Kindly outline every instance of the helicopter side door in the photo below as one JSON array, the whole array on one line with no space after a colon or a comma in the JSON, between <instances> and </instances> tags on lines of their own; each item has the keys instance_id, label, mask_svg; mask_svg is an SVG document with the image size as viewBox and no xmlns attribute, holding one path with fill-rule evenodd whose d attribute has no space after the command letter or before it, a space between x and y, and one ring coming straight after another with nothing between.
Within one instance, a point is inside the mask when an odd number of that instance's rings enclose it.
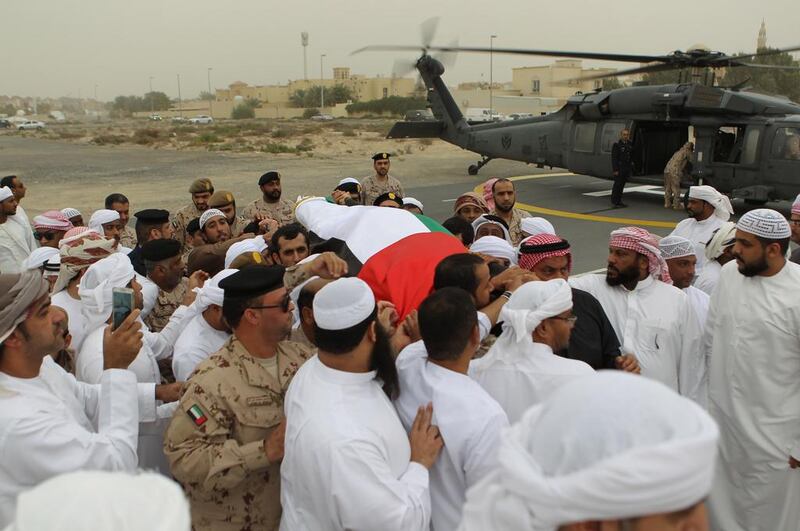
<instances>
[{"instance_id":1,"label":"helicopter side door","mask_svg":"<svg viewBox=\"0 0 800 531\"><path fill-rule=\"evenodd\" d=\"M766 139L769 143L769 148L765 147L766 163L766 179L774 189L776 197L790 198L795 197L800 190L800 123L788 123L784 124L776 124L773 130L767 130Z\"/></svg>"},{"instance_id":2,"label":"helicopter side door","mask_svg":"<svg viewBox=\"0 0 800 531\"><path fill-rule=\"evenodd\" d=\"M762 158L760 154L763 141L764 128L762 124L728 124L718 128L712 143L711 158L708 168L712 170L710 184L720 190L727 190L731 191L761 184L761 170L760 165Z\"/></svg>"}]
</instances>

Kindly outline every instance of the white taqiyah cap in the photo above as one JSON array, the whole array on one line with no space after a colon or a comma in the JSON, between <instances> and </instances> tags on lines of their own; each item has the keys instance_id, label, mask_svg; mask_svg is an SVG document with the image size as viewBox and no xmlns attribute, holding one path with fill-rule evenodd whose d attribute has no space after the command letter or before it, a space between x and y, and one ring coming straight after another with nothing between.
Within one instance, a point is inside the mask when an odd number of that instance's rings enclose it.
<instances>
[{"instance_id":1,"label":"white taqiyah cap","mask_svg":"<svg viewBox=\"0 0 800 531\"><path fill-rule=\"evenodd\" d=\"M415 198L411 197L404 197L403 199L403 203L404 207L409 205L416 206L420 211L424 211L424 208L422 202L421 202Z\"/></svg>"},{"instance_id":2,"label":"white taqiyah cap","mask_svg":"<svg viewBox=\"0 0 800 531\"><path fill-rule=\"evenodd\" d=\"M337 186L350 183L360 185L360 183L357 179L350 177L346 177L348 178L344 178L339 181Z\"/></svg>"},{"instance_id":3,"label":"white taqiyah cap","mask_svg":"<svg viewBox=\"0 0 800 531\"><path fill-rule=\"evenodd\" d=\"M771 209L757 209L746 213L739 220L736 227L739 230L767 239L784 239L791 237L791 228L783 215L776 211Z\"/></svg>"},{"instance_id":4,"label":"white taqiyah cap","mask_svg":"<svg viewBox=\"0 0 800 531\"><path fill-rule=\"evenodd\" d=\"M4 187L0 187L0 201L4 201L9 198L13 196L12 190L9 187L5 186Z\"/></svg>"},{"instance_id":5,"label":"white taqiyah cap","mask_svg":"<svg viewBox=\"0 0 800 531\"><path fill-rule=\"evenodd\" d=\"M695 255L694 247L691 241L685 238L678 236L666 236L659 241L659 249L664 259L667 260Z\"/></svg>"},{"instance_id":6,"label":"white taqiyah cap","mask_svg":"<svg viewBox=\"0 0 800 531\"><path fill-rule=\"evenodd\" d=\"M363 280L353 277L339 279L325 286L319 291L314 299L313 306L314 319L317 326L324 330L343 330L361 323L371 315L376 306L374 294L370 288Z\"/></svg>"},{"instance_id":7,"label":"white taqiyah cap","mask_svg":"<svg viewBox=\"0 0 800 531\"><path fill-rule=\"evenodd\" d=\"M70 218L82 215L80 211L74 208L68 207L61 209L61 212L68 218Z\"/></svg>"},{"instance_id":8,"label":"white taqiyah cap","mask_svg":"<svg viewBox=\"0 0 800 531\"><path fill-rule=\"evenodd\" d=\"M221 217L225 217L224 213L218 209L210 208L203 212L200 218L199 224L201 229L202 229L207 221L212 218L217 216Z\"/></svg>"}]
</instances>

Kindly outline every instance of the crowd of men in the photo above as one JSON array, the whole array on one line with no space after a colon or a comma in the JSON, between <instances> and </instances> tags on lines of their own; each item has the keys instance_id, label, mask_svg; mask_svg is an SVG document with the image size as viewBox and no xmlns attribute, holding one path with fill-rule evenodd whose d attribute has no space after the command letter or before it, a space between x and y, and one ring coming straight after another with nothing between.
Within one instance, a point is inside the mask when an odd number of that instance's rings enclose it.
<instances>
[{"instance_id":1,"label":"crowd of men","mask_svg":"<svg viewBox=\"0 0 800 531\"><path fill-rule=\"evenodd\" d=\"M390 173L390 155L373 156L373 173L361 181L349 177L319 194L338 209L403 209L408 217L449 232L459 250L430 265L431 276L406 279L429 287L414 310L400 314L398 301L379 299L342 249L297 221L298 205L284 198L281 173L266 171L257 181L260 197L245 205L204 177L189 186L189 203L178 210L137 209L123 193L113 193L90 215L60 204L30 219L21 205L28 192L19 175L3 178L0 192L0 529L48 529L79 520L84 529L305 530L683 530L800 531L800 251L790 252L790 241L800 244L800 195L788 219L771 209L750 210L733 223L730 200L710 186L692 186L687 193L687 218L663 239L638 226L610 231L606 275L572 275L573 249L549 221L518 209L513 181L490 178L479 192L466 192L455 200L452 217L436 224ZM115 324L120 288L132 290L135 308ZM620 206L625 166L612 199ZM678 206L675 188L664 206Z\"/></svg>"}]
</instances>

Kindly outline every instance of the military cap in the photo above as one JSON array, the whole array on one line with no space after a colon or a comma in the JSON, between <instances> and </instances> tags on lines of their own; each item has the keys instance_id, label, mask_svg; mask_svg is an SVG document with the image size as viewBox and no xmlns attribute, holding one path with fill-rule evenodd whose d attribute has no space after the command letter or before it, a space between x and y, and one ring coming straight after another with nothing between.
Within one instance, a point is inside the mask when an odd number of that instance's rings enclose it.
<instances>
[{"instance_id":1,"label":"military cap","mask_svg":"<svg viewBox=\"0 0 800 531\"><path fill-rule=\"evenodd\" d=\"M220 191L215 191L208 201L208 206L211 208L215 208L228 205L235 202L235 199L231 191L218 190Z\"/></svg>"},{"instance_id":2,"label":"military cap","mask_svg":"<svg viewBox=\"0 0 800 531\"><path fill-rule=\"evenodd\" d=\"M251 298L276 290L284 286L283 280L285 268L279 265L249 265L222 280L218 286L224 290L224 299L232 298L236 299Z\"/></svg>"},{"instance_id":3,"label":"military cap","mask_svg":"<svg viewBox=\"0 0 800 531\"><path fill-rule=\"evenodd\" d=\"M187 225L186 228L186 232L190 234L193 234L200 230L200 217L192 219Z\"/></svg>"},{"instance_id":4,"label":"military cap","mask_svg":"<svg viewBox=\"0 0 800 531\"><path fill-rule=\"evenodd\" d=\"M139 211L134 214L138 221L149 223L167 223L169 220L169 213L167 210L159 209L145 209Z\"/></svg>"},{"instance_id":5,"label":"military cap","mask_svg":"<svg viewBox=\"0 0 800 531\"><path fill-rule=\"evenodd\" d=\"M213 185L210 179L206 178L199 178L192 182L191 186L189 188L189 192L193 194L196 193L204 193L208 192L213 193L214 189Z\"/></svg>"},{"instance_id":6,"label":"military cap","mask_svg":"<svg viewBox=\"0 0 800 531\"><path fill-rule=\"evenodd\" d=\"M230 269L235 269L240 270L253 265L267 265L266 261L260 253L256 251L251 251L242 253L232 260L229 266Z\"/></svg>"},{"instance_id":7,"label":"military cap","mask_svg":"<svg viewBox=\"0 0 800 531\"><path fill-rule=\"evenodd\" d=\"M387 160L390 159L390 154L386 152L380 152L373 155L372 158L373 161L383 160Z\"/></svg>"},{"instance_id":8,"label":"military cap","mask_svg":"<svg viewBox=\"0 0 800 531\"><path fill-rule=\"evenodd\" d=\"M259 186L266 184L275 180L281 180L281 174L277 171L272 170L262 174L258 182Z\"/></svg>"},{"instance_id":9,"label":"military cap","mask_svg":"<svg viewBox=\"0 0 800 531\"><path fill-rule=\"evenodd\" d=\"M141 255L144 260L152 262L158 262L179 256L181 253L181 243L173 239L157 239L146 242L142 247Z\"/></svg>"},{"instance_id":10,"label":"military cap","mask_svg":"<svg viewBox=\"0 0 800 531\"><path fill-rule=\"evenodd\" d=\"M398 204L401 208L403 205L403 198L393 192L387 192L378 196L373 202L373 206L379 206L383 202L389 200L393 201Z\"/></svg>"}]
</instances>

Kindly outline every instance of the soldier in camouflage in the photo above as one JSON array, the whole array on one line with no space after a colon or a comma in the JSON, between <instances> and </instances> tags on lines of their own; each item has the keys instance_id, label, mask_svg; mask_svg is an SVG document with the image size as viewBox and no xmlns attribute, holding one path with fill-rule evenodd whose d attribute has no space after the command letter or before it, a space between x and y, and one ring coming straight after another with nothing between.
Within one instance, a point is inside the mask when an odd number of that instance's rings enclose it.
<instances>
[{"instance_id":1,"label":"soldier in camouflage","mask_svg":"<svg viewBox=\"0 0 800 531\"><path fill-rule=\"evenodd\" d=\"M683 206L681 202L680 191L681 182L683 178L687 177L694 146L692 142L688 142L672 155L664 170L664 208L672 208L678 210L683 210Z\"/></svg>"},{"instance_id":2,"label":"soldier in camouflage","mask_svg":"<svg viewBox=\"0 0 800 531\"><path fill-rule=\"evenodd\" d=\"M281 199L282 192L281 183L281 174L276 171L268 171L261 176L258 182L263 197L252 202L245 207L242 212L242 216L249 222L255 220L260 220L266 217L277 221L280 226L294 222L294 212L295 204L289 200Z\"/></svg>"},{"instance_id":3,"label":"soldier in camouflage","mask_svg":"<svg viewBox=\"0 0 800 531\"><path fill-rule=\"evenodd\" d=\"M362 204L367 205L372 205L375 199L381 195L388 192L392 192L402 197L405 195L402 185L398 180L389 175L390 161L390 153L380 152L372 156L374 171L375 173L363 179L361 184Z\"/></svg>"},{"instance_id":4,"label":"soldier in camouflage","mask_svg":"<svg viewBox=\"0 0 800 531\"><path fill-rule=\"evenodd\" d=\"M233 330L233 336L220 350L198 366L189 383L165 436L165 452L170 462L172 474L183 486L191 502L192 526L195 531L277 530L280 522L280 465L284 452L285 420L283 416L283 400L290 381L298 369L315 352L312 348L286 340L291 328L293 306L284 285L282 266L251 266L224 279L219 286L224 290L223 317Z\"/></svg>"},{"instance_id":5,"label":"soldier in camouflage","mask_svg":"<svg viewBox=\"0 0 800 531\"><path fill-rule=\"evenodd\" d=\"M231 230L231 235L234 239L244 233L244 229L248 222L241 216L236 216L236 203L234 195L230 191L220 190L213 193L208 202L209 208L214 208L218 209L224 213Z\"/></svg>"},{"instance_id":6,"label":"soldier in camouflage","mask_svg":"<svg viewBox=\"0 0 800 531\"><path fill-rule=\"evenodd\" d=\"M132 249L136 246L137 240L135 231L128 225L130 214L130 204L128 198L124 195L120 193L112 193L105 198L105 209L114 210L118 212L120 216L120 222L121 226L119 243L128 248Z\"/></svg>"},{"instance_id":7,"label":"soldier in camouflage","mask_svg":"<svg viewBox=\"0 0 800 531\"><path fill-rule=\"evenodd\" d=\"M159 332L165 327L173 313L180 306L188 288L188 279L183 276L185 268L180 251L180 244L174 239L157 239L149 241L142 246L141 254L146 270L147 278L158 287L158 293L155 305L144 321L150 330L155 333Z\"/></svg>"},{"instance_id":8,"label":"soldier in camouflage","mask_svg":"<svg viewBox=\"0 0 800 531\"><path fill-rule=\"evenodd\" d=\"M503 219L508 226L511 239L510 243L514 246L518 246L524 237L521 227L521 220L531 216L528 212L515 208L516 200L515 188L513 182L506 178L498 179L492 186L492 192L495 204L495 208L490 213Z\"/></svg>"},{"instance_id":9,"label":"soldier in camouflage","mask_svg":"<svg viewBox=\"0 0 800 531\"><path fill-rule=\"evenodd\" d=\"M192 203L183 207L174 213L172 223L175 233L175 239L180 242L184 251L186 247L186 227L190 221L201 216L204 211L208 209L208 201L214 192L214 188L210 179L205 178L201 178L194 181L189 188L189 192L192 197Z\"/></svg>"}]
</instances>

